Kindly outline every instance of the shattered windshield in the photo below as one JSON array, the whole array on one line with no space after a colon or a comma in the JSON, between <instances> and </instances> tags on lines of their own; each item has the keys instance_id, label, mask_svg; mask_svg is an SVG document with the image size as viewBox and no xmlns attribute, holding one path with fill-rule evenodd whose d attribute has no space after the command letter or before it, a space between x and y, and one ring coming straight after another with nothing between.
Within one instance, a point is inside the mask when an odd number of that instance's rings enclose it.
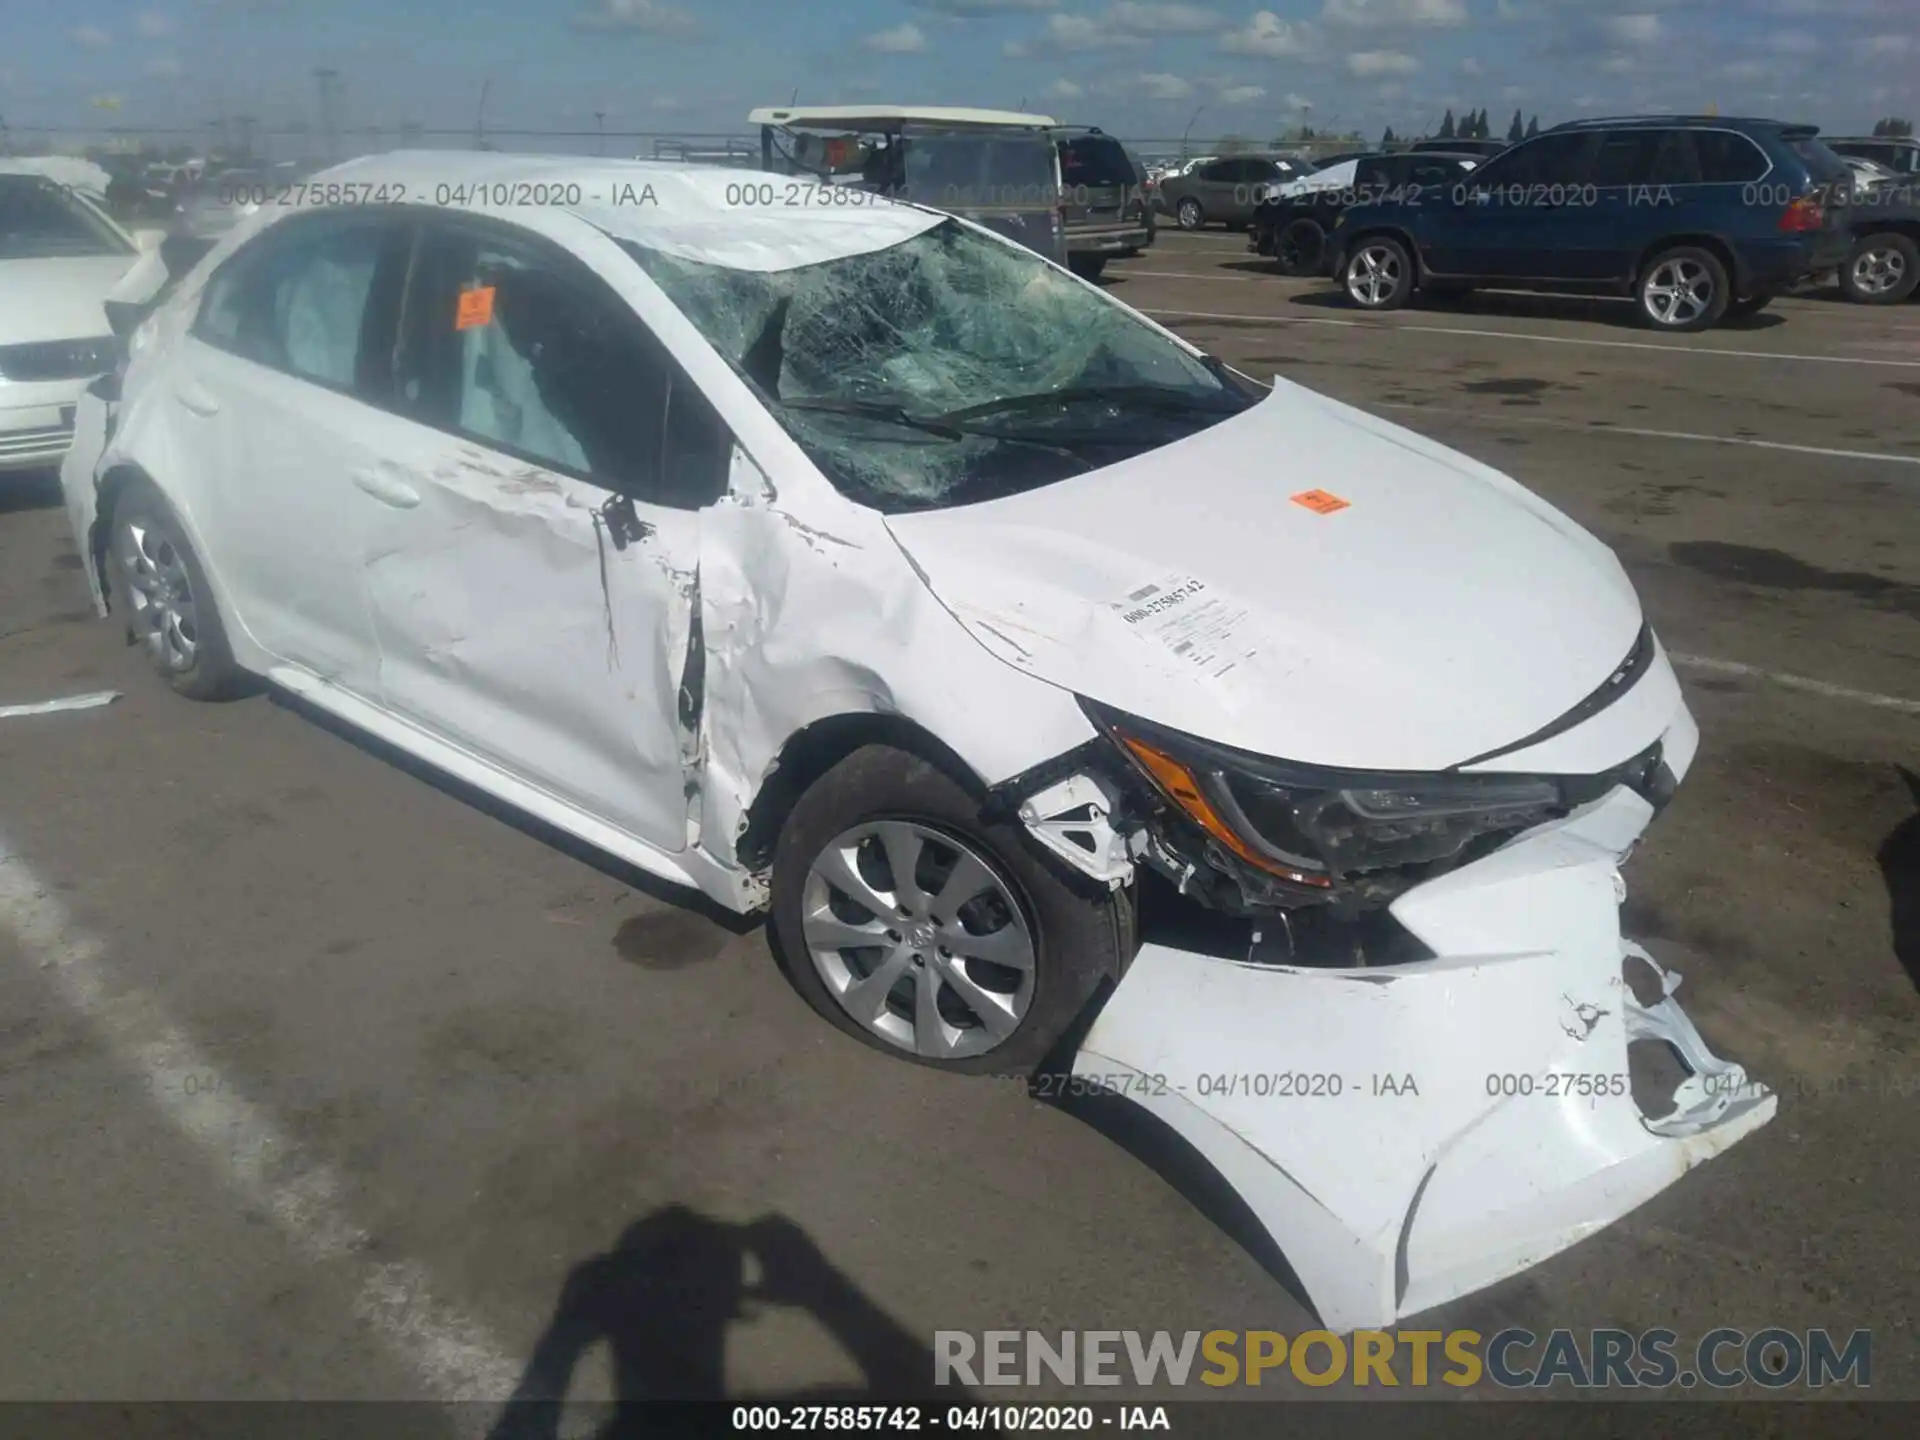
<instances>
[{"instance_id":1,"label":"shattered windshield","mask_svg":"<svg viewBox=\"0 0 1920 1440\"><path fill-rule=\"evenodd\" d=\"M109 226L55 182L37 175L0 175L0 259L31 259L120 255L128 252L127 247Z\"/></svg>"},{"instance_id":2,"label":"shattered windshield","mask_svg":"<svg viewBox=\"0 0 1920 1440\"><path fill-rule=\"evenodd\" d=\"M730 364L751 383L788 430L844 494L887 513L968 504L1029 490L1168 444L1250 407L1259 393L1218 363L1192 354L1092 288L1024 250L947 221L890 248L777 272L744 271L675 257L628 241L625 246Z\"/></svg>"}]
</instances>

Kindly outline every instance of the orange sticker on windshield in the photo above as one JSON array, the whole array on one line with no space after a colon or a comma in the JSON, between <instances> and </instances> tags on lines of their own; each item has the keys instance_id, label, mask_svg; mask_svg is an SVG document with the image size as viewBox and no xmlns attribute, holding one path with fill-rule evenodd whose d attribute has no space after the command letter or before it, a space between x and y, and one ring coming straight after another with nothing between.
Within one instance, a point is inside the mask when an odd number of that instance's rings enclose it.
<instances>
[{"instance_id":1,"label":"orange sticker on windshield","mask_svg":"<svg viewBox=\"0 0 1920 1440\"><path fill-rule=\"evenodd\" d=\"M465 289L459 295L455 328L463 330L490 324L493 316L494 286Z\"/></svg>"},{"instance_id":2,"label":"orange sticker on windshield","mask_svg":"<svg viewBox=\"0 0 1920 1440\"><path fill-rule=\"evenodd\" d=\"M1295 494L1290 497L1293 502L1322 515L1328 515L1349 507L1350 502L1321 489L1312 489Z\"/></svg>"}]
</instances>

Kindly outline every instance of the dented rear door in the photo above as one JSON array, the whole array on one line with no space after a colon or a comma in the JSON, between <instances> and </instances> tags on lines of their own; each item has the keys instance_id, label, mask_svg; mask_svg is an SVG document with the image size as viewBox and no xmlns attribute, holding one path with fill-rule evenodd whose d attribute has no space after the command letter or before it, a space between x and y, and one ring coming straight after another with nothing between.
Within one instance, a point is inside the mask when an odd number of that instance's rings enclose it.
<instances>
[{"instance_id":1,"label":"dented rear door","mask_svg":"<svg viewBox=\"0 0 1920 1440\"><path fill-rule=\"evenodd\" d=\"M657 848L678 852L689 844L689 791L699 722L696 635L700 506L718 494L730 444L655 340L598 279L558 248L507 225L464 218L430 222L415 267L396 370L396 407L413 419L405 444L390 446L357 505L365 584L379 646L382 703L395 714Z\"/></svg>"}]
</instances>

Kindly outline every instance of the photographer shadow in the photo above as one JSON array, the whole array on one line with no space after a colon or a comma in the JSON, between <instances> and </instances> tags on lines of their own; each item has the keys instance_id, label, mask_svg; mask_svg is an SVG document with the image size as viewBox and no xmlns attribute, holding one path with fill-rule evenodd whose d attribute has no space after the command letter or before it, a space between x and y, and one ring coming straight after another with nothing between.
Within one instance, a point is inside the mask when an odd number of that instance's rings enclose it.
<instances>
[{"instance_id":1,"label":"photographer shadow","mask_svg":"<svg viewBox=\"0 0 1920 1440\"><path fill-rule=\"evenodd\" d=\"M613 1248L578 1265L566 1280L558 1305L515 1390L489 1434L489 1440L557 1440L569 1407L566 1398L579 1362L598 1343L610 1348L616 1403L595 1440L622 1440L643 1435L730 1434L731 1405L925 1405L934 1392L934 1356L832 1264L798 1225L778 1214L744 1225L715 1220L683 1206L669 1206L630 1225ZM865 1383L814 1387L774 1394L730 1394L724 1373L727 1330L734 1321L753 1319L759 1306L799 1308L813 1315L858 1365ZM965 1403L971 1398L956 1389L940 1393L941 1403ZM757 1280L747 1281L748 1263L758 1266Z\"/></svg>"}]
</instances>

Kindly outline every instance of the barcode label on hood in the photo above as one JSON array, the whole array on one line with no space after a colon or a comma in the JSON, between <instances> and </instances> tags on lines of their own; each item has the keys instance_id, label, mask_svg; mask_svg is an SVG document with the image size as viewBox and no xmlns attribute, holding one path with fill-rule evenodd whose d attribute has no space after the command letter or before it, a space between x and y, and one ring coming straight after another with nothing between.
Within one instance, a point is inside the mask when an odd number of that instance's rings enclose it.
<instances>
[{"instance_id":1,"label":"barcode label on hood","mask_svg":"<svg viewBox=\"0 0 1920 1440\"><path fill-rule=\"evenodd\" d=\"M1110 606L1132 633L1164 647L1172 655L1210 678L1219 679L1256 653L1247 634L1251 610L1214 591L1197 578L1175 574L1128 592L1124 599Z\"/></svg>"}]
</instances>

